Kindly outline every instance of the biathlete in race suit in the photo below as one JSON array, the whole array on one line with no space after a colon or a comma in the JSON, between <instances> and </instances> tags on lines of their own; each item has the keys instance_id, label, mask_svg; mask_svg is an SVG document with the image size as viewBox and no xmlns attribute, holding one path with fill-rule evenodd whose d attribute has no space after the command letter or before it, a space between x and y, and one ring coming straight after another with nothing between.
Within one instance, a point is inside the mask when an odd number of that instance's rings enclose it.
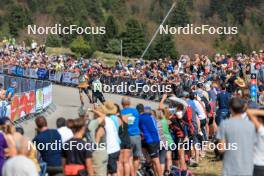
<instances>
[{"instance_id":1,"label":"biathlete in race suit","mask_svg":"<svg viewBox=\"0 0 264 176\"><path fill-rule=\"evenodd\" d=\"M92 93L93 103L97 103L98 98L102 104L105 102L105 99L103 95L103 86L100 80L100 76L99 78L98 74L94 73L93 79L91 85L92 89Z\"/></svg>"},{"instance_id":2,"label":"biathlete in race suit","mask_svg":"<svg viewBox=\"0 0 264 176\"><path fill-rule=\"evenodd\" d=\"M91 104L92 103L93 103L91 96L89 93L88 89L89 87L89 83L88 85L89 78L85 70L82 69L80 72L80 74L78 78L79 82L78 89L79 87L79 92L81 104L84 105L84 103L82 93L84 92L87 96Z\"/></svg>"}]
</instances>

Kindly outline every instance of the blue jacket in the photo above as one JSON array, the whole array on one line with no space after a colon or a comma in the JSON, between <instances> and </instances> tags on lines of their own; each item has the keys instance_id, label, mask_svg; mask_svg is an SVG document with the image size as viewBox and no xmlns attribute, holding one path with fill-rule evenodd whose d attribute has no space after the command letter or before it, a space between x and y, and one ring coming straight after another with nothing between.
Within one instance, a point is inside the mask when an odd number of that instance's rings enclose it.
<instances>
[{"instance_id":1,"label":"blue jacket","mask_svg":"<svg viewBox=\"0 0 264 176\"><path fill-rule=\"evenodd\" d=\"M157 123L154 117L149 113L144 113L139 116L139 127L141 131L142 132L144 137L144 141L147 143L159 142L160 140L158 132Z\"/></svg>"}]
</instances>

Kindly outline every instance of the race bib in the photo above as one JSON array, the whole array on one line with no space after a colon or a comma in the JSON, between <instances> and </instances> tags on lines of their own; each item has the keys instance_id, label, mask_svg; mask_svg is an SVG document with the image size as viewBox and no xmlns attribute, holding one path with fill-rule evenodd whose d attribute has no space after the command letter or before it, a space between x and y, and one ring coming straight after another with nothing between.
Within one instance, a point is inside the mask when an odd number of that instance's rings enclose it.
<instances>
[{"instance_id":1,"label":"race bib","mask_svg":"<svg viewBox=\"0 0 264 176\"><path fill-rule=\"evenodd\" d=\"M81 83L85 82L86 78L85 80L85 76L81 76L79 80L80 84Z\"/></svg>"},{"instance_id":2,"label":"race bib","mask_svg":"<svg viewBox=\"0 0 264 176\"><path fill-rule=\"evenodd\" d=\"M128 124L130 125L134 124L135 118L132 114L128 114L127 117L128 115Z\"/></svg>"}]
</instances>

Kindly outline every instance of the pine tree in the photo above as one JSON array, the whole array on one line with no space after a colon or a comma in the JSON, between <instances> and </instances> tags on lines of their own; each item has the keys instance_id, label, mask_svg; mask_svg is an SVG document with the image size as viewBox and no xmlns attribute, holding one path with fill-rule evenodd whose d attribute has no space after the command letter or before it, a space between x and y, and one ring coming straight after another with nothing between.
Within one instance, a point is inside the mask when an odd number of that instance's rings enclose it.
<instances>
[{"instance_id":1,"label":"pine tree","mask_svg":"<svg viewBox=\"0 0 264 176\"><path fill-rule=\"evenodd\" d=\"M20 29L31 23L31 17L28 11L24 9L20 6L14 6L10 9L10 13L8 18L8 22L10 30L10 34L14 35L12 36L17 36L18 34L19 29Z\"/></svg>"},{"instance_id":2,"label":"pine tree","mask_svg":"<svg viewBox=\"0 0 264 176\"><path fill-rule=\"evenodd\" d=\"M231 53L234 54L241 53L246 54L248 51L247 47L245 46L242 40L238 37L236 41L231 47Z\"/></svg>"},{"instance_id":3,"label":"pine tree","mask_svg":"<svg viewBox=\"0 0 264 176\"><path fill-rule=\"evenodd\" d=\"M109 53L118 54L120 54L121 47L120 45L120 41L117 39L113 39L109 40L109 41L107 45L106 51Z\"/></svg>"},{"instance_id":4,"label":"pine tree","mask_svg":"<svg viewBox=\"0 0 264 176\"><path fill-rule=\"evenodd\" d=\"M85 56L89 56L88 57L92 55L92 51L91 46L82 38L84 37L78 36L77 38L73 40L73 41L70 45L70 47L71 51L79 55Z\"/></svg>"},{"instance_id":5,"label":"pine tree","mask_svg":"<svg viewBox=\"0 0 264 176\"><path fill-rule=\"evenodd\" d=\"M211 0L210 3L209 12L209 16L213 16L215 13L219 15L220 19L224 22L227 22L227 6L229 5L226 5L230 2L224 2L217 0Z\"/></svg>"},{"instance_id":6,"label":"pine tree","mask_svg":"<svg viewBox=\"0 0 264 176\"><path fill-rule=\"evenodd\" d=\"M121 36L121 37L123 40L123 51L124 55L131 57L140 57L143 51L146 46L145 36L144 31L141 24L136 20L134 19L129 19L126 24L126 30Z\"/></svg>"},{"instance_id":7,"label":"pine tree","mask_svg":"<svg viewBox=\"0 0 264 176\"><path fill-rule=\"evenodd\" d=\"M235 20L238 24L243 25L246 15L245 16L245 11L247 0L232 0L229 6L229 10L232 14L233 15Z\"/></svg>"},{"instance_id":8,"label":"pine tree","mask_svg":"<svg viewBox=\"0 0 264 176\"><path fill-rule=\"evenodd\" d=\"M186 1L182 0L180 0L177 4L177 5L174 11L173 12L172 16L169 20L169 24L173 26L179 25L180 26L184 26L189 23L190 23L190 16L188 14L187 6Z\"/></svg>"},{"instance_id":9,"label":"pine tree","mask_svg":"<svg viewBox=\"0 0 264 176\"><path fill-rule=\"evenodd\" d=\"M100 22L103 18L102 6L100 2L101 1L95 0L86 0L84 1L83 1L87 9L88 15L90 17L96 21L96 22Z\"/></svg>"},{"instance_id":10,"label":"pine tree","mask_svg":"<svg viewBox=\"0 0 264 176\"><path fill-rule=\"evenodd\" d=\"M157 59L158 58L163 58L168 57L175 58L175 60L178 56L178 52L176 51L175 44L171 36L172 35L161 35L160 37L159 35L157 42L156 40L156 44L153 49L153 57Z\"/></svg>"},{"instance_id":11,"label":"pine tree","mask_svg":"<svg viewBox=\"0 0 264 176\"><path fill-rule=\"evenodd\" d=\"M118 34L118 26L113 16L109 16L107 19L105 24L106 30L107 31L105 35L106 35L108 42L110 39L117 38Z\"/></svg>"}]
</instances>

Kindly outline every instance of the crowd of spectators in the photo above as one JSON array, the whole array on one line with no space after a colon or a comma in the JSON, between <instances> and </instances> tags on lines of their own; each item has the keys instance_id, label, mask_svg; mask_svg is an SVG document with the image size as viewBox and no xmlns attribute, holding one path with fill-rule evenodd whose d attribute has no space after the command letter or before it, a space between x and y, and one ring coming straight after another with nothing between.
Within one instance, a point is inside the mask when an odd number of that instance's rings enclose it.
<instances>
[{"instance_id":1,"label":"crowd of spectators","mask_svg":"<svg viewBox=\"0 0 264 176\"><path fill-rule=\"evenodd\" d=\"M120 60L116 62L114 66L108 66L98 59L87 59L81 58L77 60L69 56L47 56L42 48L39 52L36 47L29 50L20 46L7 45L0 50L0 63L7 65L18 65L27 68L45 68L50 70L80 72L80 75L85 75L86 88L90 86L89 79L94 77L98 79L108 75L113 78L123 77L140 82L152 84L169 84L173 86L171 92L162 92L158 107L152 107L140 104L135 107L131 107L132 101L128 96L124 96L120 102L114 102L107 100L101 101L101 105L95 104L92 97L90 101L92 108L85 110L82 105L79 113L74 119L57 118L57 129L49 129L47 120L42 116L36 117L37 134L32 141L23 136L20 128L16 130L11 121L6 118L0 119L0 157L3 176L12 176L18 173L22 176L31 175L42 175L47 172L51 175L103 175L134 176L141 172L147 172L157 176L182 174L180 175L191 175L189 167L201 167L200 162L208 150L208 143L216 143L219 147L215 150L217 159L223 158L223 169L222 174L226 176L235 175L248 175L261 176L264 172L264 152L263 148L264 134L263 120L264 116L264 111L262 110L264 89L263 85L264 79L264 54L262 49L257 54L254 50L249 56L242 54L238 54L234 56L217 54L210 60L209 56L196 54L193 58L183 54L178 60L169 58L147 61L140 59L124 63ZM251 74L257 76L257 99L252 99L250 92ZM177 149L173 148L173 144L177 145ZM189 144L189 148L185 148L185 144ZM58 146L53 148L52 144ZM28 143L33 144L28 147ZM57 147L62 145L67 147Z\"/></svg>"}]
</instances>

